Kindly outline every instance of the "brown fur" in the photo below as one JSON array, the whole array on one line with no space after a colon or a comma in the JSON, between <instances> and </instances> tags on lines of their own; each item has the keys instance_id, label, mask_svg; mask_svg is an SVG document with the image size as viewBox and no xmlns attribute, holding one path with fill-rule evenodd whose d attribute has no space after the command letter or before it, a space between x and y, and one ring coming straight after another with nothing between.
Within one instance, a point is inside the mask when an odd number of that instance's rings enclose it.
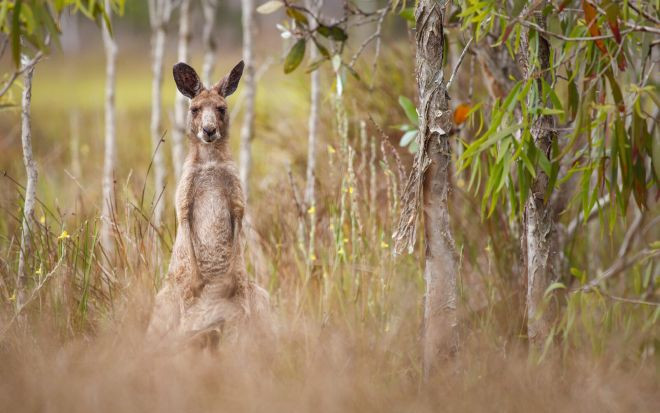
<instances>
[{"instance_id":1,"label":"brown fur","mask_svg":"<svg viewBox=\"0 0 660 413\"><path fill-rule=\"evenodd\" d=\"M242 250L242 225L245 203L236 167L230 156L227 137L229 117L225 98L236 89L242 70L242 61L230 74L210 89L204 88L193 69L180 63L174 67L174 76L180 91L191 99L188 135L190 146L176 194L176 208L178 228L165 285L157 295L148 334L158 338L169 335L187 338L214 331L233 330L255 313L264 314L268 307L268 293L247 279Z\"/></svg>"}]
</instances>

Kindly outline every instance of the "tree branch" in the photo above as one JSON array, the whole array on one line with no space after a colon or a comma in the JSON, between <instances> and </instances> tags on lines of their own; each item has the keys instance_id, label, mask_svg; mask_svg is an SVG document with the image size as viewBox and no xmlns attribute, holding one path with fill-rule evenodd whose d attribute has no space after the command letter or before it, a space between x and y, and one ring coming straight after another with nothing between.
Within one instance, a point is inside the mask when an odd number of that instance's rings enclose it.
<instances>
[{"instance_id":1,"label":"tree branch","mask_svg":"<svg viewBox=\"0 0 660 413\"><path fill-rule=\"evenodd\" d=\"M464 48L458 60L446 85L446 88L448 91L450 87L461 64L474 38L471 38L467 43Z\"/></svg>"}]
</instances>

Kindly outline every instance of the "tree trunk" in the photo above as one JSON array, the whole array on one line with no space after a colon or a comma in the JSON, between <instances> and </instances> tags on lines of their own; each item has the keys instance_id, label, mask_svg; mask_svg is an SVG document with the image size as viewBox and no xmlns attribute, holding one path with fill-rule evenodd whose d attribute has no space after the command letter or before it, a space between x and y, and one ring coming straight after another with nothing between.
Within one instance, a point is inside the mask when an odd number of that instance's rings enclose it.
<instances>
[{"instance_id":1,"label":"tree trunk","mask_svg":"<svg viewBox=\"0 0 660 413\"><path fill-rule=\"evenodd\" d=\"M103 180L103 200L101 220L102 220L101 243L107 255L111 257L113 250L113 212L115 203L114 192L115 147L115 92L116 78L115 74L117 46L105 22L102 28L103 41L106 54L106 78L105 101L105 150ZM109 19L111 14L110 0L105 0L105 5Z\"/></svg>"},{"instance_id":2,"label":"tree trunk","mask_svg":"<svg viewBox=\"0 0 660 413\"><path fill-rule=\"evenodd\" d=\"M153 221L154 228L158 229L162 226L166 198L163 195L166 176L163 151L160 147L162 131L161 129L162 107L161 97L163 76L163 58L166 36L165 27L170 18L171 8L170 0L152 0L149 2L152 33L152 108L150 128L153 153L153 163L155 186Z\"/></svg>"},{"instance_id":3,"label":"tree trunk","mask_svg":"<svg viewBox=\"0 0 660 413\"><path fill-rule=\"evenodd\" d=\"M174 110L174 126L172 132L172 157L176 182L180 179L184 156L184 139L186 132L186 120L188 108L188 99L177 91L175 99ZM191 37L189 24L190 18L190 0L182 0L180 7L179 38L178 41L178 62L187 62L189 58L189 46Z\"/></svg>"},{"instance_id":4,"label":"tree trunk","mask_svg":"<svg viewBox=\"0 0 660 413\"><path fill-rule=\"evenodd\" d=\"M213 79L212 79L215 62L217 46L213 37L213 30L215 26L217 6L218 6L218 0L202 0L204 20L202 40L204 51L202 74L202 80L206 86L213 84Z\"/></svg>"},{"instance_id":5,"label":"tree trunk","mask_svg":"<svg viewBox=\"0 0 660 413\"><path fill-rule=\"evenodd\" d=\"M522 246L525 250L523 254L527 276L527 295L526 299L528 336L531 347L541 347L548 336L553 318L552 308L544 305L544 293L552 281L556 279L558 249L556 221L557 217L551 203L546 203L544 199L548 184L548 176L539 169L536 180L531 188L525 207L524 225ZM521 52L518 58L519 67L525 79L536 78L540 72L549 85L551 81L550 48L547 40L539 34L538 55L533 59L529 57L529 29L523 29L521 47ZM532 125L531 133L536 145L550 160L552 144L557 134L552 130L555 126L555 118L550 115L540 115ZM537 99L542 99L542 83L540 78L536 81ZM539 12L535 12L537 22L541 27L545 27L545 20ZM543 102L529 102L529 106L545 106ZM530 66L532 61L538 61L539 67Z\"/></svg>"},{"instance_id":6,"label":"tree trunk","mask_svg":"<svg viewBox=\"0 0 660 413\"><path fill-rule=\"evenodd\" d=\"M19 310L25 303L27 282L26 258L31 247L31 230L30 225L34 218L34 208L36 200L36 189L38 173L36 164L33 158L31 135L31 96L32 80L34 72L34 66L30 66L24 73L24 89L22 95L22 112L21 137L24 163L26 170L27 180L22 222L22 233L18 267L17 290L16 305Z\"/></svg>"},{"instance_id":7,"label":"tree trunk","mask_svg":"<svg viewBox=\"0 0 660 413\"><path fill-rule=\"evenodd\" d=\"M239 173L240 181L245 195L246 203L249 198L249 174L251 167L251 142L254 132L255 114L254 110L256 89L253 50L254 24L254 0L242 0L243 51L243 60L245 65L243 77L244 81L243 89L245 96L245 108L241 130L240 138L239 167Z\"/></svg>"},{"instance_id":8,"label":"tree trunk","mask_svg":"<svg viewBox=\"0 0 660 413\"><path fill-rule=\"evenodd\" d=\"M315 205L315 180L316 158L316 148L317 130L319 115L320 75L320 70L315 70L311 73L310 80L310 110L308 120L308 153L306 175L306 181L304 198L305 204L308 208ZM312 12L317 14L322 5L322 0L307 0L306 5ZM316 47L311 46L309 61L312 62L316 61L318 54ZM312 31L315 26L309 27Z\"/></svg>"},{"instance_id":9,"label":"tree trunk","mask_svg":"<svg viewBox=\"0 0 660 413\"><path fill-rule=\"evenodd\" d=\"M426 290L424 306L423 343L423 362L424 374L426 378L442 359L447 359L454 355L458 347L457 314L457 262L455 249L450 227L448 205L451 146L449 139L445 131L450 129L450 112L448 108L448 96L445 88L442 69L443 41L442 11L446 2L439 2L435 0L420 0L415 13L417 25L416 43L417 47L416 58L418 90L419 94L420 138L424 144L420 146L420 150L425 150L430 163L423 177L423 202L425 237L426 243L424 276L426 283Z\"/></svg>"}]
</instances>

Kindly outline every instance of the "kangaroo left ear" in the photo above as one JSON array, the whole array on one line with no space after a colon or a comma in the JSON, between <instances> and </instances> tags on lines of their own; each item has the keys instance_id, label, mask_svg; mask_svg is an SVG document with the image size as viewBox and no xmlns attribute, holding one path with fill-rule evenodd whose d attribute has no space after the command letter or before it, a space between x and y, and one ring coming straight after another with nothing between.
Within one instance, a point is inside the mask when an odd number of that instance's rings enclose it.
<instances>
[{"instance_id":1,"label":"kangaroo left ear","mask_svg":"<svg viewBox=\"0 0 660 413\"><path fill-rule=\"evenodd\" d=\"M243 72L244 66L244 62L240 61L231 71L229 74L224 77L221 81L217 83L214 87L219 94L224 97L227 97L235 92L237 88Z\"/></svg>"}]
</instances>

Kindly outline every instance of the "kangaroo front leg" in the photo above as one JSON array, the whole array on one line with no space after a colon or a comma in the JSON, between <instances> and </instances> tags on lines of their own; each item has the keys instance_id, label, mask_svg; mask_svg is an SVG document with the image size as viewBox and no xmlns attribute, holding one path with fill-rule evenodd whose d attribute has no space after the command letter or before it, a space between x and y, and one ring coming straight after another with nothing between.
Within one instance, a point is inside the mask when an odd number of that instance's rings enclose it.
<instances>
[{"instance_id":1,"label":"kangaroo front leg","mask_svg":"<svg viewBox=\"0 0 660 413\"><path fill-rule=\"evenodd\" d=\"M184 242L186 253L189 259L191 276L191 292L193 297L198 297L204 286L204 280L200 271L194 247L193 238L192 221L193 201L194 197L193 190L193 177L190 175L183 178L180 184L182 187L181 195L178 200L180 221L179 226Z\"/></svg>"}]
</instances>

